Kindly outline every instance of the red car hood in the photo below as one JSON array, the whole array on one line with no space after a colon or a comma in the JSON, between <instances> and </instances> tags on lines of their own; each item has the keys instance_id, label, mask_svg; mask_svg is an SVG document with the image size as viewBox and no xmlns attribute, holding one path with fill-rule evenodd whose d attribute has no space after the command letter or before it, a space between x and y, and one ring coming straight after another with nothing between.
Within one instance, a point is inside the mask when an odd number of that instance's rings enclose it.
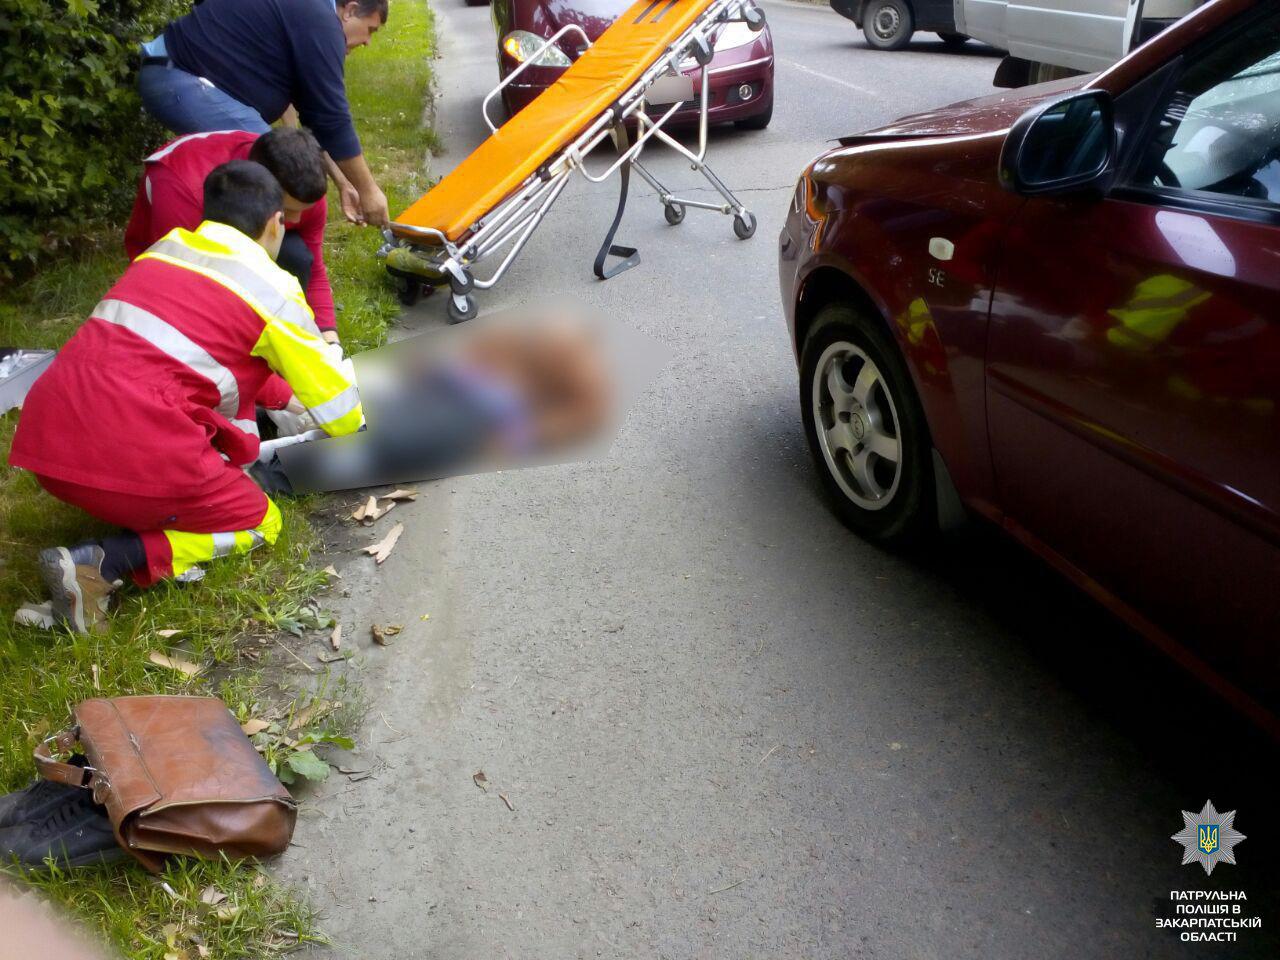
<instances>
[{"instance_id":1,"label":"red car hood","mask_svg":"<svg viewBox=\"0 0 1280 960\"><path fill-rule=\"evenodd\" d=\"M545 14L546 20L552 27L552 32L570 24L581 27L593 43L625 10L631 6L634 0L544 0L540 4ZM578 43L569 37L563 46L576 48Z\"/></svg>"},{"instance_id":2,"label":"red car hood","mask_svg":"<svg viewBox=\"0 0 1280 960\"><path fill-rule=\"evenodd\" d=\"M543 21L552 27L543 36L549 36L556 31L571 24L581 27L592 42L596 41L600 36L619 16L633 5L634 0L540 0L537 4L541 9L542 16L534 19ZM567 49L576 49L581 42L577 37L568 37L560 45Z\"/></svg>"},{"instance_id":3,"label":"red car hood","mask_svg":"<svg viewBox=\"0 0 1280 960\"><path fill-rule=\"evenodd\" d=\"M993 133L1008 129L1025 112L1036 104L1057 95L1084 86L1093 76L1076 76L960 102L935 110L903 117L886 126L839 139L840 144L845 146L884 140Z\"/></svg>"}]
</instances>

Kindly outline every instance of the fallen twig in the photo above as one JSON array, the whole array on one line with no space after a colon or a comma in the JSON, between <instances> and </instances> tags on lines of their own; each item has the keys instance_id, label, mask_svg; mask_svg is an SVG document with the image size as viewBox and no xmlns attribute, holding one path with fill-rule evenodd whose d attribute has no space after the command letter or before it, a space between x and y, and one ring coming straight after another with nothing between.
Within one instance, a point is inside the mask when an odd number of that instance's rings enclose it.
<instances>
[{"instance_id":1,"label":"fallen twig","mask_svg":"<svg viewBox=\"0 0 1280 960\"><path fill-rule=\"evenodd\" d=\"M714 895L734 888L744 883L746 878L744 878L726 886L709 891L707 895Z\"/></svg>"},{"instance_id":2,"label":"fallen twig","mask_svg":"<svg viewBox=\"0 0 1280 960\"><path fill-rule=\"evenodd\" d=\"M283 650L299 663L308 673L315 673L315 669L304 661L277 638L272 637L273 641Z\"/></svg>"}]
</instances>

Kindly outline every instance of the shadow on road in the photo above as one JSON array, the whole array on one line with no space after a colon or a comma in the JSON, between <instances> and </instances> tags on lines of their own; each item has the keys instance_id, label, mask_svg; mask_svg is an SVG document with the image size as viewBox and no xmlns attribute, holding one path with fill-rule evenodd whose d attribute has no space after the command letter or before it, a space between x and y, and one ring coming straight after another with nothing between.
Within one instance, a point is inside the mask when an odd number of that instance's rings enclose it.
<instances>
[{"instance_id":1,"label":"shadow on road","mask_svg":"<svg viewBox=\"0 0 1280 960\"><path fill-rule=\"evenodd\" d=\"M855 33L854 37L844 43L839 44L838 48L889 57L906 52L915 53L933 53L943 57L952 57L968 59L999 59L1005 56L1005 52L982 43L970 42L959 48L951 47L939 39L929 39L930 35L925 34L923 39L914 39L905 47L897 51L882 51L871 46L862 37L861 33Z\"/></svg>"},{"instance_id":2,"label":"shadow on road","mask_svg":"<svg viewBox=\"0 0 1280 960\"><path fill-rule=\"evenodd\" d=\"M1132 746L1190 801L1209 788L1219 809L1247 808L1257 811L1274 808L1274 768L1280 757L1280 745L1135 632L998 529L974 518L965 529L947 535L912 555L896 558L962 597L992 621L1005 636L1017 640L1038 668L1077 697L1084 711ZM825 505L825 495L806 449L803 456L779 458L780 485L802 486ZM1279 828L1268 839L1259 830L1252 857L1263 863L1262 846L1268 847L1265 863L1280 853ZM760 425L776 435L785 425L765 422ZM840 522L829 512L825 520L838 530ZM853 545L862 543L851 533L840 531Z\"/></svg>"}]
</instances>

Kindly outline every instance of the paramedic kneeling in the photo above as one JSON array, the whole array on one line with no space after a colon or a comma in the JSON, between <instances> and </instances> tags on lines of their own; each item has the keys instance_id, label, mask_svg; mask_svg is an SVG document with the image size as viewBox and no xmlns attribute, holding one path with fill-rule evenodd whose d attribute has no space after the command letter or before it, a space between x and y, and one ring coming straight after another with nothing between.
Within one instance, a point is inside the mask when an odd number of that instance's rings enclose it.
<instances>
[{"instance_id":1,"label":"paramedic kneeling","mask_svg":"<svg viewBox=\"0 0 1280 960\"><path fill-rule=\"evenodd\" d=\"M354 126L345 89L344 69L347 53L366 44L387 19L388 0L351 0L336 8L333 0L203 0L144 46L137 86L145 109L176 134L235 129L263 133L293 104L303 125L309 128L338 169L329 171L341 188L347 180L358 193L362 220L384 228L389 220L386 197L377 185L364 158Z\"/></svg>"},{"instance_id":2,"label":"paramedic kneeling","mask_svg":"<svg viewBox=\"0 0 1280 960\"><path fill-rule=\"evenodd\" d=\"M202 220L203 184L211 170L230 160L249 159L261 164L274 176L283 188L286 232L276 263L298 278L322 335L328 342L337 342L335 307L323 257L323 236L327 220L326 181L321 151L313 136L302 128L277 127L264 134L233 130L183 136L163 146L144 161L144 168L124 240L125 251L131 260L174 228L195 229Z\"/></svg>"},{"instance_id":3,"label":"paramedic kneeling","mask_svg":"<svg viewBox=\"0 0 1280 960\"><path fill-rule=\"evenodd\" d=\"M204 183L204 221L193 231L175 229L135 259L27 395L11 449L10 464L31 470L48 493L128 532L40 552L39 567L51 595L54 617L79 632L103 628L109 596L129 575L140 587L190 572L199 563L274 542L280 529L280 511L241 469L256 458L259 446L253 407L274 371L295 393L276 398L278 405L304 409L332 436L356 432L364 418L349 362L320 337L296 279L274 262L285 230L283 189L264 167L240 159L216 168Z\"/></svg>"}]
</instances>

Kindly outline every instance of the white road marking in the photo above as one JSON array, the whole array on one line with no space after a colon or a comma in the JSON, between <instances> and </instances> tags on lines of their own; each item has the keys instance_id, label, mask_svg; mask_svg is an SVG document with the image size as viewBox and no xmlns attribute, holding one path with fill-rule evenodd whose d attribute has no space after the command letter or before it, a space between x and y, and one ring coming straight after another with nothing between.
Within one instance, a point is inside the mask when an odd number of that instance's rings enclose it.
<instances>
[{"instance_id":1,"label":"white road marking","mask_svg":"<svg viewBox=\"0 0 1280 960\"><path fill-rule=\"evenodd\" d=\"M812 69L792 60L775 56L775 62L784 64L789 67L823 80L833 83L877 100L883 99L880 93L874 90Z\"/></svg>"}]
</instances>

